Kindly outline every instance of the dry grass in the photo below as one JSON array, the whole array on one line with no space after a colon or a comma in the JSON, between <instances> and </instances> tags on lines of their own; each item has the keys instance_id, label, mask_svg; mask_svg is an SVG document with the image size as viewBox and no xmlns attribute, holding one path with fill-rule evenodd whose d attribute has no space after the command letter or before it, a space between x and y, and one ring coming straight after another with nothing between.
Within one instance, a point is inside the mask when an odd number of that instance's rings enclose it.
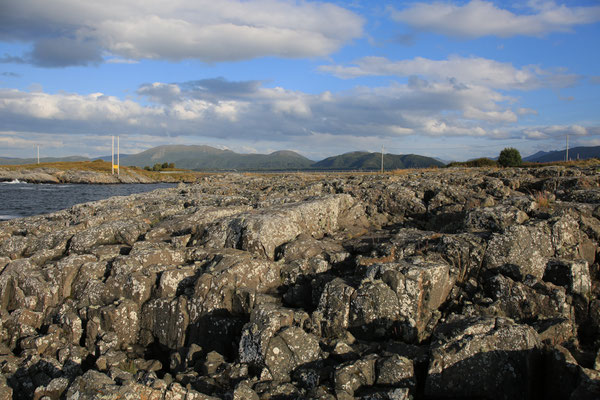
<instances>
[{"instance_id":1,"label":"dry grass","mask_svg":"<svg viewBox=\"0 0 600 400\"><path fill-rule=\"evenodd\" d=\"M560 161L543 163L538 163L524 162L523 165L525 167L536 168L550 166L576 167L600 167L600 159L594 158L589 159L581 160Z\"/></svg>"},{"instance_id":2,"label":"dry grass","mask_svg":"<svg viewBox=\"0 0 600 400\"><path fill-rule=\"evenodd\" d=\"M436 172L440 171L440 168L436 167L431 167L429 168L416 168L400 169L396 169L388 171L385 171L385 174L396 175L404 175L416 173L429 172Z\"/></svg>"},{"instance_id":3,"label":"dry grass","mask_svg":"<svg viewBox=\"0 0 600 400\"><path fill-rule=\"evenodd\" d=\"M551 194L545 191L539 191L535 193L534 194L534 199L540 209L548 210L551 206Z\"/></svg>"}]
</instances>

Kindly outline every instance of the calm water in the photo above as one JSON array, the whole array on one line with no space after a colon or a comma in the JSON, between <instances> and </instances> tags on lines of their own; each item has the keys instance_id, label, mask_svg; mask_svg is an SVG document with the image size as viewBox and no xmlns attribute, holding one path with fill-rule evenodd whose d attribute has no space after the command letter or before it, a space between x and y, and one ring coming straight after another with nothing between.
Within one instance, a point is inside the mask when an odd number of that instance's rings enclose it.
<instances>
[{"instance_id":1,"label":"calm water","mask_svg":"<svg viewBox=\"0 0 600 400\"><path fill-rule=\"evenodd\" d=\"M53 212L70 207L76 204L99 200L115 196L121 196L150 191L160 188L174 187L176 184L116 184L112 185L84 184L36 184L0 182L0 220L4 220Z\"/></svg>"}]
</instances>

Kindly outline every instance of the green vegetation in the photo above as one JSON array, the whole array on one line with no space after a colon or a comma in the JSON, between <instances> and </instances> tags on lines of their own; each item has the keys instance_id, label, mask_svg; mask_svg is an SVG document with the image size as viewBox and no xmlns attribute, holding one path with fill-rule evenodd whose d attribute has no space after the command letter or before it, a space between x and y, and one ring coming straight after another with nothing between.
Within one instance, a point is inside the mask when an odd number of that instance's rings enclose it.
<instances>
[{"instance_id":1,"label":"green vegetation","mask_svg":"<svg viewBox=\"0 0 600 400\"><path fill-rule=\"evenodd\" d=\"M157 171L170 170L174 170L175 168L175 163L171 163L165 162L161 164L160 163L156 163L153 167L146 166L145 165L144 170L149 171Z\"/></svg>"},{"instance_id":2,"label":"green vegetation","mask_svg":"<svg viewBox=\"0 0 600 400\"><path fill-rule=\"evenodd\" d=\"M522 158L518 150L514 148L504 148L500 153L498 160L498 165L505 167L514 167L521 166L522 162Z\"/></svg>"},{"instance_id":3,"label":"green vegetation","mask_svg":"<svg viewBox=\"0 0 600 400\"><path fill-rule=\"evenodd\" d=\"M463 162L452 162L447 165L448 168L455 167L496 167L498 166L497 162L491 159L483 157L485 158L480 158Z\"/></svg>"}]
</instances>

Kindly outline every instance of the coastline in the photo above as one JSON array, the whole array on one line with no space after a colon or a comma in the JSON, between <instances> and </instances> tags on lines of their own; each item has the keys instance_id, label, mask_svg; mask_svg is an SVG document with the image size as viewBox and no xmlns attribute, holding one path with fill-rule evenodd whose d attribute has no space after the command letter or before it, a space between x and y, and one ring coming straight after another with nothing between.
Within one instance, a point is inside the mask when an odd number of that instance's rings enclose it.
<instances>
[{"instance_id":1,"label":"coastline","mask_svg":"<svg viewBox=\"0 0 600 400\"><path fill-rule=\"evenodd\" d=\"M205 174L192 171L171 171L167 174L156 171L147 171L133 167L121 167L120 174L111 174L110 164L98 162L94 163L83 162L81 163L51 163L40 166L32 165L8 166L0 166L0 182L6 182L17 181L27 183L62 184L128 184L137 183L141 184L162 183L193 183Z\"/></svg>"}]
</instances>

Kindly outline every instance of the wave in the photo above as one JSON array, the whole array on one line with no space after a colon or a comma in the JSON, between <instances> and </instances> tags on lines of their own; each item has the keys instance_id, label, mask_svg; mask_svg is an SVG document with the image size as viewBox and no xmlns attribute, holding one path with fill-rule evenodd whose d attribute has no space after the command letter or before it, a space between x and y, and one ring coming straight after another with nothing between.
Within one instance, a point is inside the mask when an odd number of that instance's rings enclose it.
<instances>
[{"instance_id":1,"label":"wave","mask_svg":"<svg viewBox=\"0 0 600 400\"><path fill-rule=\"evenodd\" d=\"M20 216L16 215L4 215L0 214L0 221L4 221L17 218L20 218Z\"/></svg>"},{"instance_id":2,"label":"wave","mask_svg":"<svg viewBox=\"0 0 600 400\"><path fill-rule=\"evenodd\" d=\"M8 184L27 184L27 182L18 180L19 179L14 179L11 181L6 181L1 183Z\"/></svg>"}]
</instances>

